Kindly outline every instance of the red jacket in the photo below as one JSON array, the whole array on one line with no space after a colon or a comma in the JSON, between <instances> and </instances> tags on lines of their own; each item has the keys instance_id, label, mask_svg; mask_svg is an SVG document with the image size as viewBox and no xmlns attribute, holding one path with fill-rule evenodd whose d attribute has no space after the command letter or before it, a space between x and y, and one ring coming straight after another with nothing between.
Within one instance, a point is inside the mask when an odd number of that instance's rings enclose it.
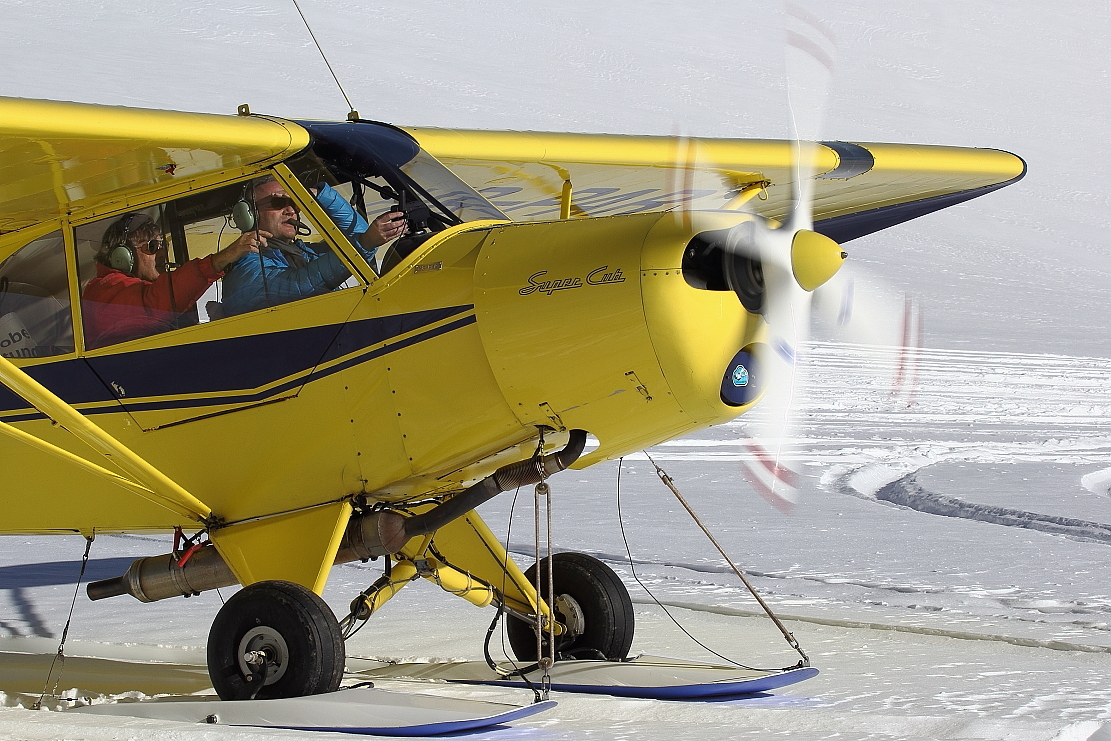
<instances>
[{"instance_id":1,"label":"red jacket","mask_svg":"<svg viewBox=\"0 0 1111 741\"><path fill-rule=\"evenodd\" d=\"M162 273L153 283L97 263L97 276L87 284L82 293L82 306L86 346L91 349L172 329L172 321L191 308L206 290L224 274L215 271L211 256L191 260L169 273Z\"/></svg>"}]
</instances>

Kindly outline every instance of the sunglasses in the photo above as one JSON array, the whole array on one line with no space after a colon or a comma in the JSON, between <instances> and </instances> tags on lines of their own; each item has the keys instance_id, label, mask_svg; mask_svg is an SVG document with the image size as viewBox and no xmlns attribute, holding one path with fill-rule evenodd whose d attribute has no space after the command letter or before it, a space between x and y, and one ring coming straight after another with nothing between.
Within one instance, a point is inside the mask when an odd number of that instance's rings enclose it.
<instances>
[{"instance_id":1,"label":"sunglasses","mask_svg":"<svg viewBox=\"0 0 1111 741\"><path fill-rule=\"evenodd\" d=\"M165 242L161 237L140 242L135 246L148 254L156 254L157 252L165 247Z\"/></svg>"},{"instance_id":2,"label":"sunglasses","mask_svg":"<svg viewBox=\"0 0 1111 741\"><path fill-rule=\"evenodd\" d=\"M295 211L299 211L297 204L293 199L287 196L270 196L259 201L258 205L261 208L273 210L283 210L288 207L292 207Z\"/></svg>"}]
</instances>

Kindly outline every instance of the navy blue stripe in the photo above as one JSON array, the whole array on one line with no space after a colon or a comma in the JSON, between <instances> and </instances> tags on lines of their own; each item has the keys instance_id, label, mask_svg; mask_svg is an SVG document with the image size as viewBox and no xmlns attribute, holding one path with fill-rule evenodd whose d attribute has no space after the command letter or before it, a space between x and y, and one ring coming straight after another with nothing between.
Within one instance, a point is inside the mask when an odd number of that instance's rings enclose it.
<instances>
[{"instance_id":1,"label":"navy blue stripe","mask_svg":"<svg viewBox=\"0 0 1111 741\"><path fill-rule=\"evenodd\" d=\"M33 366L26 371L72 406L118 400L108 386L115 381L126 393L118 401L132 411L167 409L255 402L282 394L309 381L476 321L473 316L363 355L334 368L297 377L271 388L229 396L132 404L128 399L187 394L201 394L258 388L290 376L298 376L324 363L473 309L471 304L338 324L130 352L94 358L80 358ZM27 401L0 385L0 412L27 408ZM44 418L38 412L1 416L7 422ZM113 405L100 409L85 409L86 414L119 412L119 407Z\"/></svg>"},{"instance_id":2,"label":"navy blue stripe","mask_svg":"<svg viewBox=\"0 0 1111 741\"><path fill-rule=\"evenodd\" d=\"M425 326L473 309L473 305L464 305L391 316L375 319L350 322L343 325L334 342L327 350L319 363L326 363L364 348L381 343Z\"/></svg>"},{"instance_id":3,"label":"navy blue stripe","mask_svg":"<svg viewBox=\"0 0 1111 741\"><path fill-rule=\"evenodd\" d=\"M127 405L128 399L177 394L194 394L257 388L277 380L313 368L340 331L340 324L328 325L188 344L183 344L85 359L109 388L114 382L125 391L120 403Z\"/></svg>"},{"instance_id":4,"label":"navy blue stripe","mask_svg":"<svg viewBox=\"0 0 1111 741\"><path fill-rule=\"evenodd\" d=\"M261 401L278 396L291 389L328 376L345 369L446 333L458 328L474 323L477 318L473 314L459 320L354 357L328 368L314 371L305 377L289 381L276 387L255 393L202 399L174 400L127 404L128 411L144 411L248 403Z\"/></svg>"},{"instance_id":5,"label":"navy blue stripe","mask_svg":"<svg viewBox=\"0 0 1111 741\"><path fill-rule=\"evenodd\" d=\"M83 358L63 361L50 362L23 368L24 372L72 405L86 404L116 400L112 394L90 369ZM5 385L0 384L0 412L7 410L24 409L28 407L28 403Z\"/></svg>"},{"instance_id":6,"label":"navy blue stripe","mask_svg":"<svg viewBox=\"0 0 1111 741\"><path fill-rule=\"evenodd\" d=\"M189 344L178 345L86 359L106 385L114 381L125 387L126 396L120 401L128 406L126 399L256 389L284 378L308 371L322 362L392 338L465 311L469 306L441 308L385 317Z\"/></svg>"},{"instance_id":7,"label":"navy blue stripe","mask_svg":"<svg viewBox=\"0 0 1111 741\"><path fill-rule=\"evenodd\" d=\"M322 371L318 375L314 372L312 379L325 376L404 348L477 322L477 317L473 314L442 326L414 336L385 347L377 349L355 357Z\"/></svg>"}]
</instances>

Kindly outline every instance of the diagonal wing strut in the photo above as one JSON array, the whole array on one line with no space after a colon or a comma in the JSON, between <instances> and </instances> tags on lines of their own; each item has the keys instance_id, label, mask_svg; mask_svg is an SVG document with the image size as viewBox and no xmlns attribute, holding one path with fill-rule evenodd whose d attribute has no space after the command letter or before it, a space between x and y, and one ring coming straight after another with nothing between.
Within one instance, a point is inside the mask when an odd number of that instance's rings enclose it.
<instances>
[{"instance_id":1,"label":"diagonal wing strut","mask_svg":"<svg viewBox=\"0 0 1111 741\"><path fill-rule=\"evenodd\" d=\"M4 423L0 423L0 432L54 455L78 464L96 475L107 478L142 497L191 519L206 525L212 516L211 509L141 457L121 443L5 358L0 355L0 382L9 388L58 425L86 443L127 475L122 476L87 461L47 442Z\"/></svg>"}]
</instances>

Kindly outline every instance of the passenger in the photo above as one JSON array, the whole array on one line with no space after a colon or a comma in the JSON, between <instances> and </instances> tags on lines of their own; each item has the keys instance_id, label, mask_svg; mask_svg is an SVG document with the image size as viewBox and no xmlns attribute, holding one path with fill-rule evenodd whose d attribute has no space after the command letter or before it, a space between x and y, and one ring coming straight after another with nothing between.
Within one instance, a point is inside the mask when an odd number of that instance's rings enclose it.
<instances>
[{"instance_id":1,"label":"passenger","mask_svg":"<svg viewBox=\"0 0 1111 741\"><path fill-rule=\"evenodd\" d=\"M230 268L224 281L223 310L228 316L330 292L350 278L350 271L325 242L307 244L297 237L302 226L297 205L287 194L282 184L272 178L255 183L253 190L254 205L257 216L254 234L259 236L259 255L242 257ZM329 216L351 240L371 265L377 247L405 233L408 225L401 211L393 211L380 215L368 224L337 191L325 184L313 195Z\"/></svg>"},{"instance_id":2,"label":"passenger","mask_svg":"<svg viewBox=\"0 0 1111 741\"><path fill-rule=\"evenodd\" d=\"M96 260L97 274L82 291L83 316L87 347L93 348L153 334L175 328L174 322L184 313L190 310L205 291L220 277L229 266L244 255L258 250L258 241L254 234L246 233L226 248L206 257L190 260L171 272L167 272L167 251L159 226L143 213L129 213L106 229Z\"/></svg>"}]
</instances>

